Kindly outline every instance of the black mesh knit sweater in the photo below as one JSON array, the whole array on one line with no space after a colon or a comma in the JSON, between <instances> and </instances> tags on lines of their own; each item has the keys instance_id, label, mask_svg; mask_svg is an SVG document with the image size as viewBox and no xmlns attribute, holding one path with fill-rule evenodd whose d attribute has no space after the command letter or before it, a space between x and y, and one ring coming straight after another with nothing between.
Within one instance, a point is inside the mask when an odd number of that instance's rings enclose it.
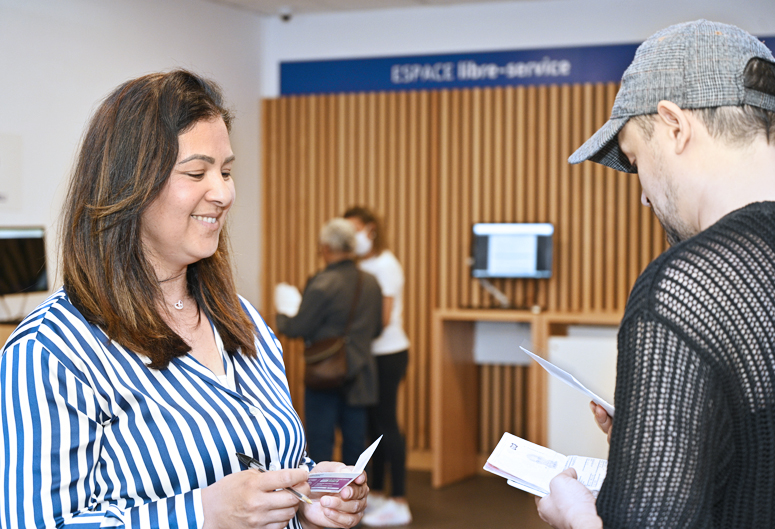
<instances>
[{"instance_id":1,"label":"black mesh knit sweater","mask_svg":"<svg viewBox=\"0 0 775 529\"><path fill-rule=\"evenodd\" d=\"M775 527L775 203L756 203L735 211L695 237L672 248L651 263L634 285L619 332L617 378L615 397L616 412L612 435L607 476L596 505L606 528L652 527L667 528L746 528Z\"/></svg>"}]
</instances>

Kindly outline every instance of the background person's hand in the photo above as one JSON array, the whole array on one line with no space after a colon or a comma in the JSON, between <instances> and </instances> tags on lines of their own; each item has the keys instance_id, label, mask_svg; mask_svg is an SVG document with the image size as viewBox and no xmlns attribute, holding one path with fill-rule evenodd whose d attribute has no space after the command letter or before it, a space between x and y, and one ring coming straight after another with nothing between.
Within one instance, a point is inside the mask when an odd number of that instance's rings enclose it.
<instances>
[{"instance_id":1,"label":"background person's hand","mask_svg":"<svg viewBox=\"0 0 775 529\"><path fill-rule=\"evenodd\" d=\"M302 504L300 513L303 525L307 528L323 527L349 528L358 524L363 516L369 491L366 474L364 471L354 480L337 494L317 494L313 493L309 496L313 501L312 505ZM355 468L338 462L322 462L317 464L310 473L323 472L353 472Z\"/></svg>"},{"instance_id":2,"label":"background person's hand","mask_svg":"<svg viewBox=\"0 0 775 529\"><path fill-rule=\"evenodd\" d=\"M275 286L274 299L277 313L292 317L297 316L302 299L302 295L296 287L286 283L280 283Z\"/></svg>"},{"instance_id":3,"label":"background person's hand","mask_svg":"<svg viewBox=\"0 0 775 529\"><path fill-rule=\"evenodd\" d=\"M202 529L239 529L243 528L280 529L286 527L299 508L300 500L289 491L280 489L292 487L302 491L307 482L308 473L306 469L290 469L261 473L253 468L226 476L202 490L202 500L205 521Z\"/></svg>"},{"instance_id":4,"label":"background person's hand","mask_svg":"<svg viewBox=\"0 0 775 529\"><path fill-rule=\"evenodd\" d=\"M535 498L540 518L556 529L602 529L602 521L597 514L594 495L583 484L578 481L576 471L572 468L568 468L553 478L550 484L550 494L541 499Z\"/></svg>"},{"instance_id":5,"label":"background person's hand","mask_svg":"<svg viewBox=\"0 0 775 529\"><path fill-rule=\"evenodd\" d=\"M596 422L601 430L607 435L608 442L610 443L613 418L609 415L603 407L594 402L590 402L590 408L594 415Z\"/></svg>"}]
</instances>

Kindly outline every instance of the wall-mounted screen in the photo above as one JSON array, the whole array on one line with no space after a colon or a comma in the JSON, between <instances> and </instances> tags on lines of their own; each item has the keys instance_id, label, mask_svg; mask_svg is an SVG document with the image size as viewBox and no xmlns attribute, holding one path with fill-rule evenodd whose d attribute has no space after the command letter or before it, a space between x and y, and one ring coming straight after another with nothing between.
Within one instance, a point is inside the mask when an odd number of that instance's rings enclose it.
<instances>
[{"instance_id":1,"label":"wall-mounted screen","mask_svg":"<svg viewBox=\"0 0 775 529\"><path fill-rule=\"evenodd\" d=\"M549 223L478 223L473 225L472 248L472 276L478 278L551 278L554 226Z\"/></svg>"},{"instance_id":2,"label":"wall-mounted screen","mask_svg":"<svg viewBox=\"0 0 775 529\"><path fill-rule=\"evenodd\" d=\"M43 228L0 228L0 295L34 292L48 291L44 234Z\"/></svg>"}]
</instances>

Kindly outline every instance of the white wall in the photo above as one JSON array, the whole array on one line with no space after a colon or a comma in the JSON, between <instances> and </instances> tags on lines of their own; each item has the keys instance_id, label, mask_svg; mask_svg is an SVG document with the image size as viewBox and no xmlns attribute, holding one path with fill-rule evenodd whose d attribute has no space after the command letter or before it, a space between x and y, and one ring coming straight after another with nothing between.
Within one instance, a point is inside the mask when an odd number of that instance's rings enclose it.
<instances>
[{"instance_id":1,"label":"white wall","mask_svg":"<svg viewBox=\"0 0 775 529\"><path fill-rule=\"evenodd\" d=\"M296 15L287 23L276 17L266 18L263 22L264 56L262 78L262 95L275 98L279 92L279 65L281 61L444 53L641 42L657 30L674 23L703 18L734 24L756 35L775 36L775 0L545 0L489 3L466 6L424 7L334 14Z\"/></svg>"},{"instance_id":2,"label":"white wall","mask_svg":"<svg viewBox=\"0 0 775 529\"><path fill-rule=\"evenodd\" d=\"M0 0L0 139L21 144L19 181L4 185L15 196L0 205L0 226L44 225L49 231L50 272L56 264L55 231L67 179L84 126L100 100L122 81L150 72L182 66L217 80L236 116L231 142L237 158L234 170L238 199L229 219L241 293L256 304L259 299L259 158L260 18L248 12L200 0ZM7 317L0 304L0 320ZM28 300L27 311L35 306ZM9 299L11 306L19 300Z\"/></svg>"}]
</instances>

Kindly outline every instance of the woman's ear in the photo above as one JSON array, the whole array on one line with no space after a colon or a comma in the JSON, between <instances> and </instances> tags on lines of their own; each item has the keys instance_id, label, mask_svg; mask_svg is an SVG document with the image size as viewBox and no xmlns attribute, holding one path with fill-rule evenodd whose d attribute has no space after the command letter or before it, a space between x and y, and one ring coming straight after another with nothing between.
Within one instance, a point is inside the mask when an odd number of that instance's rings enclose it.
<instances>
[{"instance_id":1,"label":"woman's ear","mask_svg":"<svg viewBox=\"0 0 775 529\"><path fill-rule=\"evenodd\" d=\"M692 136L692 126L685 111L670 101L663 100L658 103L657 111L658 117L661 122L667 129L669 140L675 143L675 154L681 154L685 149Z\"/></svg>"}]
</instances>

